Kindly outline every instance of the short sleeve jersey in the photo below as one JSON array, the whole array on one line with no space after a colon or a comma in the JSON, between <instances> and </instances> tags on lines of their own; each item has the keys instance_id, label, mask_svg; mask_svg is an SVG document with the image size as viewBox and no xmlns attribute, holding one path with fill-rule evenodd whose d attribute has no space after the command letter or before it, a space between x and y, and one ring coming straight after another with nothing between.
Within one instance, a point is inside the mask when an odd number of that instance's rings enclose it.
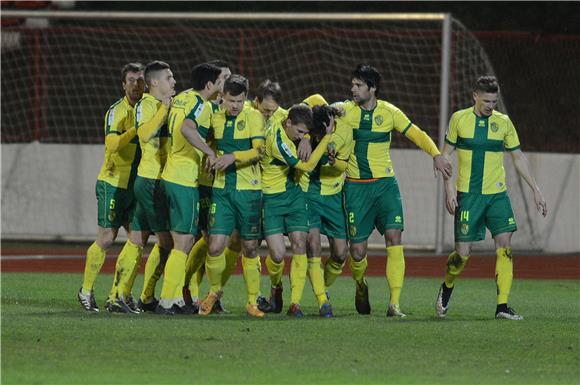
<instances>
[{"instance_id":1,"label":"short sleeve jersey","mask_svg":"<svg viewBox=\"0 0 580 385\"><path fill-rule=\"evenodd\" d=\"M228 115L225 109L221 109L212 115L211 122L211 130L218 156L225 154L230 154L236 151L244 151L252 149L252 139L265 139L263 118L259 112L249 106L245 106L237 116ZM262 190L260 163L253 163L242 165L238 165L234 162L224 171L216 171L213 186L215 188L223 188L239 190Z\"/></svg>"},{"instance_id":2,"label":"short sleeve jersey","mask_svg":"<svg viewBox=\"0 0 580 385\"><path fill-rule=\"evenodd\" d=\"M169 150L169 146L167 122L164 122L153 138L146 142L140 139L139 142L142 154L137 174L142 177L152 179L160 179L162 171L166 161ZM139 134L139 127L153 118L159 109L162 103L150 94L144 93L142 98L135 106L135 123L137 130Z\"/></svg>"},{"instance_id":3,"label":"short sleeve jersey","mask_svg":"<svg viewBox=\"0 0 580 385\"><path fill-rule=\"evenodd\" d=\"M445 141L457 149L458 157L458 176L456 182L458 191L467 193L488 194L493 194L506 191L505 174L503 163L504 151L513 151L520 148L520 143L515 127L508 116L494 110L490 117L478 116L474 111L474 107L455 112L451 117Z\"/></svg>"},{"instance_id":4,"label":"short sleeve jersey","mask_svg":"<svg viewBox=\"0 0 580 385\"><path fill-rule=\"evenodd\" d=\"M121 188L127 189L135 176L140 159L140 149L137 136L123 148L116 152L112 152L105 147L104 161L97 179L108 183L113 186ZM112 105L106 113L104 126L105 136L112 135L121 135L131 128L135 127L135 120L134 109L129 103L126 96Z\"/></svg>"},{"instance_id":5,"label":"short sleeve jersey","mask_svg":"<svg viewBox=\"0 0 580 385\"><path fill-rule=\"evenodd\" d=\"M345 173L338 170L328 163L328 154L326 151L313 171L308 174L303 174L300 178L300 184L303 191L323 195L333 195L341 192L343 188ZM329 147L334 147L337 155L337 159L348 161L352 150L352 129L343 124L337 124L336 128L332 135L329 143Z\"/></svg>"},{"instance_id":6,"label":"short sleeve jersey","mask_svg":"<svg viewBox=\"0 0 580 385\"><path fill-rule=\"evenodd\" d=\"M262 169L262 186L263 194L273 194L287 191L298 184L295 180L294 166L299 162L295 145L286 134L281 121L276 121L270 132L267 133L266 140L265 153L261 161Z\"/></svg>"},{"instance_id":7,"label":"short sleeve jersey","mask_svg":"<svg viewBox=\"0 0 580 385\"><path fill-rule=\"evenodd\" d=\"M405 134L412 124L408 117L397 107L385 101L377 100L377 104L373 110L364 110L351 100L342 104L345 110L345 116L339 119L339 124L348 126L353 131L353 149L347 166L347 177L354 179L367 179L391 177L395 175L390 156L391 135L393 130Z\"/></svg>"},{"instance_id":8,"label":"short sleeve jersey","mask_svg":"<svg viewBox=\"0 0 580 385\"><path fill-rule=\"evenodd\" d=\"M162 174L162 178L167 181L189 187L196 187L198 184L198 179L201 161L201 152L194 147L186 140L181 131L181 126L186 118L193 120L202 136L207 132L210 123L211 109L210 103L205 101L200 94L195 91L190 89L182 92L173 99L171 108L168 117L168 127L170 142L170 149L166 164Z\"/></svg>"}]
</instances>

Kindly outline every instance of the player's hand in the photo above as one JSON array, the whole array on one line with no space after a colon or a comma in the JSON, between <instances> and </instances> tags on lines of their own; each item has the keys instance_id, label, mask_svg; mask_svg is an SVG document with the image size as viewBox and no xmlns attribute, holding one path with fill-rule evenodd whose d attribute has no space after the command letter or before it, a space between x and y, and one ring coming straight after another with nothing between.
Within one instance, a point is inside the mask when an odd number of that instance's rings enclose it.
<instances>
[{"instance_id":1,"label":"player's hand","mask_svg":"<svg viewBox=\"0 0 580 385\"><path fill-rule=\"evenodd\" d=\"M456 195L456 193L451 193L447 192L446 195L446 207L448 212L452 215L454 215L455 211L458 206Z\"/></svg>"},{"instance_id":2,"label":"player's hand","mask_svg":"<svg viewBox=\"0 0 580 385\"><path fill-rule=\"evenodd\" d=\"M225 171L229 166L235 162L235 158L233 154L225 154L218 157L213 165L213 169L216 170Z\"/></svg>"},{"instance_id":3,"label":"player's hand","mask_svg":"<svg viewBox=\"0 0 580 385\"><path fill-rule=\"evenodd\" d=\"M205 170L208 172L212 172L212 171L214 167L213 167L217 159L215 154L214 153L206 155Z\"/></svg>"},{"instance_id":4,"label":"player's hand","mask_svg":"<svg viewBox=\"0 0 580 385\"><path fill-rule=\"evenodd\" d=\"M334 142L330 142L327 147L328 159L328 163L333 167L336 162L336 154L337 156L335 144Z\"/></svg>"},{"instance_id":5,"label":"player's hand","mask_svg":"<svg viewBox=\"0 0 580 385\"><path fill-rule=\"evenodd\" d=\"M328 124L324 124L326 133L328 135L332 134L332 133L334 130L334 118L331 114L330 119L330 120Z\"/></svg>"},{"instance_id":6,"label":"player's hand","mask_svg":"<svg viewBox=\"0 0 580 385\"><path fill-rule=\"evenodd\" d=\"M312 152L312 147L309 138L302 138L298 146L298 148L297 152L300 159L304 162L308 161Z\"/></svg>"},{"instance_id":7,"label":"player's hand","mask_svg":"<svg viewBox=\"0 0 580 385\"><path fill-rule=\"evenodd\" d=\"M433 158L433 162L434 176L437 177L437 172L439 171L444 178L447 179L451 177L452 175L452 166L450 162L445 157L441 155L438 155Z\"/></svg>"},{"instance_id":8,"label":"player's hand","mask_svg":"<svg viewBox=\"0 0 580 385\"><path fill-rule=\"evenodd\" d=\"M547 215L547 204L540 190L535 190L534 193L534 198L535 202L538 212L540 212L545 218Z\"/></svg>"}]
</instances>

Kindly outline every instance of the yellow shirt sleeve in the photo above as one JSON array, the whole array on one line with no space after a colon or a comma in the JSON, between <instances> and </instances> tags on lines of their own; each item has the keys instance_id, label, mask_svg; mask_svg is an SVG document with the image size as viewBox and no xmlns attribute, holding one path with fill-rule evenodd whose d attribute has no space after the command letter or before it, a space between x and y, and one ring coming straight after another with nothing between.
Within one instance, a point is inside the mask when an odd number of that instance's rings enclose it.
<instances>
[{"instance_id":1,"label":"yellow shirt sleeve","mask_svg":"<svg viewBox=\"0 0 580 385\"><path fill-rule=\"evenodd\" d=\"M392 110L394 129L404 134L405 134L405 131L409 129L412 124L410 120L400 109L396 108Z\"/></svg>"},{"instance_id":2,"label":"yellow shirt sleeve","mask_svg":"<svg viewBox=\"0 0 580 385\"><path fill-rule=\"evenodd\" d=\"M446 142L451 145L455 146L457 142L458 131L457 128L457 114L453 114L451 118L445 139Z\"/></svg>"},{"instance_id":3,"label":"yellow shirt sleeve","mask_svg":"<svg viewBox=\"0 0 580 385\"><path fill-rule=\"evenodd\" d=\"M414 143L425 152L434 157L441 154L440 152L435 144L431 138L423 131L413 124L406 132L405 135Z\"/></svg>"},{"instance_id":4,"label":"yellow shirt sleeve","mask_svg":"<svg viewBox=\"0 0 580 385\"><path fill-rule=\"evenodd\" d=\"M508 123L507 128L506 134L504 138L504 148L509 151L513 151L518 149L520 148L520 144L518 135L516 130L511 120L512 119L507 118Z\"/></svg>"},{"instance_id":5,"label":"yellow shirt sleeve","mask_svg":"<svg viewBox=\"0 0 580 385\"><path fill-rule=\"evenodd\" d=\"M138 107L137 118L137 126L138 128L137 133L142 141L146 143L154 137L164 122L168 111L167 107L162 103L156 111L153 103L140 103Z\"/></svg>"},{"instance_id":6,"label":"yellow shirt sleeve","mask_svg":"<svg viewBox=\"0 0 580 385\"><path fill-rule=\"evenodd\" d=\"M132 127L122 134L119 135L116 130L107 135L105 139L105 146L110 152L115 153L122 149L135 137L136 133L136 129Z\"/></svg>"}]
</instances>

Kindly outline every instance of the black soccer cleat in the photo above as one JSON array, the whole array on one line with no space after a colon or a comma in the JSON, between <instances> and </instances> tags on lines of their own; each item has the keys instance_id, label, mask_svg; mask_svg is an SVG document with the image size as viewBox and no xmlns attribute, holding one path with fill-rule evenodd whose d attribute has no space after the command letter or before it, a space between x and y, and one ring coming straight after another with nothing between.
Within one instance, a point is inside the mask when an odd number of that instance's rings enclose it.
<instances>
[{"instance_id":1,"label":"black soccer cleat","mask_svg":"<svg viewBox=\"0 0 580 385\"><path fill-rule=\"evenodd\" d=\"M356 310L360 314L367 315L371 313L371 306L369 300L368 286L365 278L360 282L356 282L355 305Z\"/></svg>"},{"instance_id":2,"label":"black soccer cleat","mask_svg":"<svg viewBox=\"0 0 580 385\"><path fill-rule=\"evenodd\" d=\"M454 287L448 288L443 282L439 290L436 301L436 311L439 317L445 318L448 311L448 307L450 298Z\"/></svg>"}]
</instances>

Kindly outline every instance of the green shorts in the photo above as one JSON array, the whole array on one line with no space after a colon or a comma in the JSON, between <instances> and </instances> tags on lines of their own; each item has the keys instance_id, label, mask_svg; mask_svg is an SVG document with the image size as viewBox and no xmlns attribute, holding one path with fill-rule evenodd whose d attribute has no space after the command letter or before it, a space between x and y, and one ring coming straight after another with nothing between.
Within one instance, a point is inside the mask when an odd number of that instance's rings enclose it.
<instances>
[{"instance_id":1,"label":"green shorts","mask_svg":"<svg viewBox=\"0 0 580 385\"><path fill-rule=\"evenodd\" d=\"M375 227L383 235L387 229L397 229L404 230L404 222L402 201L396 177L388 177L386 178L381 178L375 181L363 182L354 182L346 180L344 189L346 206L349 237L351 243L360 243L366 241Z\"/></svg>"},{"instance_id":2,"label":"green shorts","mask_svg":"<svg viewBox=\"0 0 580 385\"><path fill-rule=\"evenodd\" d=\"M212 196L212 187L203 185L198 185L199 195L199 212L198 231L208 231L209 229L208 223L209 215L209 210L211 206Z\"/></svg>"},{"instance_id":3,"label":"green shorts","mask_svg":"<svg viewBox=\"0 0 580 385\"><path fill-rule=\"evenodd\" d=\"M209 234L222 234L230 236L235 228L240 232L240 237L245 240L253 240L260 239L261 235L261 214L262 194L261 190L234 190L214 188L212 192L212 203L209 212Z\"/></svg>"},{"instance_id":4,"label":"green shorts","mask_svg":"<svg viewBox=\"0 0 580 385\"><path fill-rule=\"evenodd\" d=\"M105 228L119 228L124 225L129 223L135 207L135 201L132 189L124 189L113 186L106 182L97 180L95 188L98 208L98 226Z\"/></svg>"},{"instance_id":5,"label":"green shorts","mask_svg":"<svg viewBox=\"0 0 580 385\"><path fill-rule=\"evenodd\" d=\"M184 186L163 180L161 180L162 188L165 194L169 209L169 216L170 230L175 232L196 235L198 231L197 227L199 211L199 192L197 187Z\"/></svg>"},{"instance_id":6,"label":"green shorts","mask_svg":"<svg viewBox=\"0 0 580 385\"><path fill-rule=\"evenodd\" d=\"M456 242L470 242L479 241L485 239L486 226L490 231L493 237L502 233L517 231L517 226L508 194L505 192L487 195L464 193L459 192L457 197L458 205L455 214L455 224L454 229Z\"/></svg>"},{"instance_id":7,"label":"green shorts","mask_svg":"<svg viewBox=\"0 0 580 385\"><path fill-rule=\"evenodd\" d=\"M287 234L291 232L308 232L309 228L306 201L305 196L300 187L296 186L289 191L273 194L264 194L263 216L264 232L265 237L275 234Z\"/></svg>"},{"instance_id":8,"label":"green shorts","mask_svg":"<svg viewBox=\"0 0 580 385\"><path fill-rule=\"evenodd\" d=\"M309 229L319 228L322 234L334 238L343 239L347 239L347 234L345 212L343 204L343 196L341 192L333 195L327 195L323 196L315 193L306 193Z\"/></svg>"},{"instance_id":9,"label":"green shorts","mask_svg":"<svg viewBox=\"0 0 580 385\"><path fill-rule=\"evenodd\" d=\"M142 231L163 232L168 232L170 227L168 215L169 216L167 200L161 184L161 180L145 178L138 176L135 178L134 190L136 202L136 206L131 225L131 230Z\"/></svg>"}]
</instances>

